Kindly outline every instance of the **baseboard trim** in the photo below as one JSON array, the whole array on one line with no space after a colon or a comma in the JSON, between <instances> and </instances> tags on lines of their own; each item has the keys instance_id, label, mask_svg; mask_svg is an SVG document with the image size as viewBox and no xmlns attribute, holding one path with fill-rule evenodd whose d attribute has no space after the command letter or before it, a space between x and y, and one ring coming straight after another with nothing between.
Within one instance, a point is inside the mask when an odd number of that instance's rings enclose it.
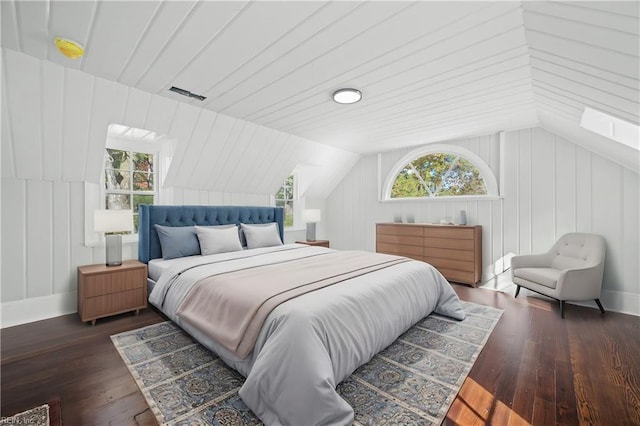
<instances>
[{"instance_id":1,"label":"baseboard trim","mask_svg":"<svg viewBox=\"0 0 640 426\"><path fill-rule=\"evenodd\" d=\"M24 299L16 301L7 302L0 304L0 328L5 328L73 313L77 311L77 292L69 292L67 293L57 293L52 295L40 297Z\"/></svg>"}]
</instances>

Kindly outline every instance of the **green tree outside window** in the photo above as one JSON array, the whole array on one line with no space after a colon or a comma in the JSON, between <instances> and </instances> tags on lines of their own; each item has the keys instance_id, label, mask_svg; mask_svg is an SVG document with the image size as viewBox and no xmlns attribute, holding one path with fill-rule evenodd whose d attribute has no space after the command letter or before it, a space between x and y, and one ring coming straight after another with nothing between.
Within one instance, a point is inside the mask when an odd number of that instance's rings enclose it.
<instances>
[{"instance_id":1,"label":"green tree outside window","mask_svg":"<svg viewBox=\"0 0 640 426\"><path fill-rule=\"evenodd\" d=\"M479 171L472 163L458 155L446 153L435 153L420 157L410 162L402 168L396 178L391 191L391 198L407 198L453 196L474 195L487 195L487 187Z\"/></svg>"},{"instance_id":2,"label":"green tree outside window","mask_svg":"<svg viewBox=\"0 0 640 426\"><path fill-rule=\"evenodd\" d=\"M133 209L134 227L136 233L138 228L138 206L142 204L154 204L156 175L155 168L155 159L153 154L113 149L106 149L104 160L105 208L110 209Z\"/></svg>"}]
</instances>

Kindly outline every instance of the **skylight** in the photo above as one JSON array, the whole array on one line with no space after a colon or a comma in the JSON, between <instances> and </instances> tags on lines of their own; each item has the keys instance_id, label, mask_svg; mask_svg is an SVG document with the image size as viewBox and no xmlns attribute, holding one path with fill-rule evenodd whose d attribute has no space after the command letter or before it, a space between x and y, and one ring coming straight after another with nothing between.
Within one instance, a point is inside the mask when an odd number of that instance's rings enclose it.
<instances>
[{"instance_id":1,"label":"skylight","mask_svg":"<svg viewBox=\"0 0 640 426\"><path fill-rule=\"evenodd\" d=\"M585 107L580 124L584 128L598 134L626 145L640 151L640 127L634 124L588 107Z\"/></svg>"},{"instance_id":2,"label":"skylight","mask_svg":"<svg viewBox=\"0 0 640 426\"><path fill-rule=\"evenodd\" d=\"M117 124L112 124L108 126L108 136L113 137L118 137L128 139L139 140L147 142L155 142L164 137L165 136L152 131L125 126Z\"/></svg>"}]
</instances>

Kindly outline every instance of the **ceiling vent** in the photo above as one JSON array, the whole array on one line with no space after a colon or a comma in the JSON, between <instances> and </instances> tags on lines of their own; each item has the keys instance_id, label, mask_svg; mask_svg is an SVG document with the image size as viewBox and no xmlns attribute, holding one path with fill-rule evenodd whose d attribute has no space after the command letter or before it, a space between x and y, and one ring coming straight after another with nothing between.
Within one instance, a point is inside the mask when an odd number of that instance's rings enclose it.
<instances>
[{"instance_id":1,"label":"ceiling vent","mask_svg":"<svg viewBox=\"0 0 640 426\"><path fill-rule=\"evenodd\" d=\"M205 101L206 97L201 95L195 94L189 91L173 86L169 89L169 90L184 96L197 99L201 101Z\"/></svg>"}]
</instances>

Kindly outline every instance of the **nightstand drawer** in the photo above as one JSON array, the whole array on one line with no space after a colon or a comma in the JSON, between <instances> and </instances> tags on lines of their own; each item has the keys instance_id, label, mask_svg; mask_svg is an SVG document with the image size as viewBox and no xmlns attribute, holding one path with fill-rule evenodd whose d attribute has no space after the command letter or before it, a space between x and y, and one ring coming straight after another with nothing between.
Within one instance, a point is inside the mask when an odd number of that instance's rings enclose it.
<instances>
[{"instance_id":1,"label":"nightstand drawer","mask_svg":"<svg viewBox=\"0 0 640 426\"><path fill-rule=\"evenodd\" d=\"M144 268L135 269L116 272L108 274L100 274L86 277L85 297L91 297L120 292L140 288L146 284L146 274Z\"/></svg>"},{"instance_id":2,"label":"nightstand drawer","mask_svg":"<svg viewBox=\"0 0 640 426\"><path fill-rule=\"evenodd\" d=\"M90 317L99 317L116 313L129 311L146 306L145 295L144 289L139 288L111 294L92 297L85 299L85 305L86 311Z\"/></svg>"}]
</instances>

